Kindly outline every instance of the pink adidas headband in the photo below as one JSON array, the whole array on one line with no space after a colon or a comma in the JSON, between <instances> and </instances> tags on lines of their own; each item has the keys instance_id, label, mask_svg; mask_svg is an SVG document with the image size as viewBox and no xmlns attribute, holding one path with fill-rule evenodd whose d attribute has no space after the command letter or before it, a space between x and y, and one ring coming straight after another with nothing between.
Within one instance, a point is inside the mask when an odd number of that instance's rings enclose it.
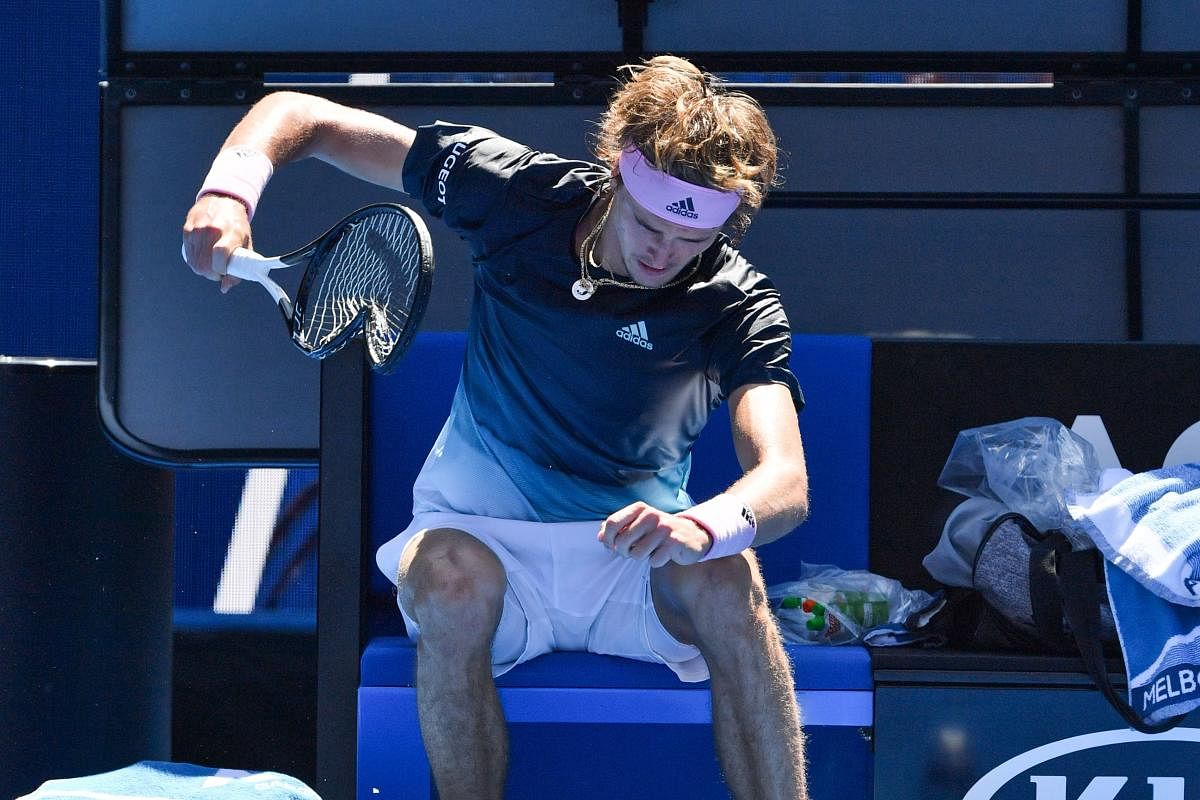
<instances>
[{"instance_id":1,"label":"pink adidas headband","mask_svg":"<svg viewBox=\"0 0 1200 800\"><path fill-rule=\"evenodd\" d=\"M722 191L696 185L674 177L653 167L635 146L622 151L619 160L619 171L623 184L641 207L661 218L687 227L708 229L722 227L740 204L740 195L734 191Z\"/></svg>"}]
</instances>

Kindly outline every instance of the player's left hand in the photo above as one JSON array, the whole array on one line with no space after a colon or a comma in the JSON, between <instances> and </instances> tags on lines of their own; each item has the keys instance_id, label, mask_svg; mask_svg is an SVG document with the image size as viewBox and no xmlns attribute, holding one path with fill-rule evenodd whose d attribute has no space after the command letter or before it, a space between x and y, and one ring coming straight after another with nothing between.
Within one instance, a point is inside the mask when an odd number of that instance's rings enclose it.
<instances>
[{"instance_id":1,"label":"player's left hand","mask_svg":"<svg viewBox=\"0 0 1200 800\"><path fill-rule=\"evenodd\" d=\"M597 537L602 544L618 555L637 560L649 560L651 567L660 567L671 561L683 565L694 564L706 554L712 545L712 537L706 530L690 519L665 512L640 501L623 508L608 517L602 524Z\"/></svg>"}]
</instances>

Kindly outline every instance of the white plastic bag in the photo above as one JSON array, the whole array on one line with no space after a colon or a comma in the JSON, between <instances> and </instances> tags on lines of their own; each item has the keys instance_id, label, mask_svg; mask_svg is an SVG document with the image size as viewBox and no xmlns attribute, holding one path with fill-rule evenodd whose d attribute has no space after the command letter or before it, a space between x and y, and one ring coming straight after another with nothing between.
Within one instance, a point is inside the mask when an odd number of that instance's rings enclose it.
<instances>
[{"instance_id":1,"label":"white plastic bag","mask_svg":"<svg viewBox=\"0 0 1200 800\"><path fill-rule=\"evenodd\" d=\"M938 486L968 496L994 500L1025 516L1040 530L1059 529L1071 521L1066 502L1075 495L1096 492L1101 469L1092 445L1056 420L1042 417L1028 417L960 431L938 481Z\"/></svg>"},{"instance_id":2,"label":"white plastic bag","mask_svg":"<svg viewBox=\"0 0 1200 800\"><path fill-rule=\"evenodd\" d=\"M940 598L923 591L905 589L898 581L863 570L845 570L832 565L802 564L800 579L767 587L768 601L778 620L784 641L799 643L843 644L863 641L868 631L890 625L904 625L915 614L933 614L941 607Z\"/></svg>"}]
</instances>

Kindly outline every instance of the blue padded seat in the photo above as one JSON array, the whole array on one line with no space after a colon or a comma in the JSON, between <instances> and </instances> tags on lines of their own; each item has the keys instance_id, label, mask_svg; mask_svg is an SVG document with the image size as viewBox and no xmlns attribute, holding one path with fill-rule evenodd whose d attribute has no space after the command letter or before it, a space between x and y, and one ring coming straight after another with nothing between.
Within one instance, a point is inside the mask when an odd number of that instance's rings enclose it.
<instances>
[{"instance_id":1,"label":"blue padded seat","mask_svg":"<svg viewBox=\"0 0 1200 800\"><path fill-rule=\"evenodd\" d=\"M800 424L810 472L811 518L794 533L757 550L768 586L795 578L801 562L834 564L847 569L867 568L870 341L861 337L796 335L791 364L807 397ZM585 653L555 652L519 666L497 680L501 701L510 723L706 725L712 719L707 683L684 684L665 666ZM462 333L422 333L417 337L401 369L393 376L371 378L365 447L366 522L370 552L411 522L411 486L443 422L457 383L466 338ZM429 774L417 723L415 696L415 643L401 634L390 581L373 569L368 589L376 618L367 622L372 635L362 655L359 697L359 797L429 797ZM810 742L820 743L819 730L855 730L872 724L872 675L865 648L787 645ZM698 501L718 493L741 475L730 437L727 409L719 408L695 446L689 490ZM866 799L865 762L838 772L835 796Z\"/></svg>"},{"instance_id":2,"label":"blue padded seat","mask_svg":"<svg viewBox=\"0 0 1200 800\"><path fill-rule=\"evenodd\" d=\"M497 678L499 687L533 687L576 688L584 687L676 689L708 686L708 682L682 685L674 673L658 664L578 652L557 652L541 656ZM862 647L834 647L787 644L786 648L791 659L798 685L809 690L863 690L871 687L871 666L867 652ZM402 636L380 636L373 639L364 652L361 664L361 684L365 686L415 686L414 641Z\"/></svg>"}]
</instances>

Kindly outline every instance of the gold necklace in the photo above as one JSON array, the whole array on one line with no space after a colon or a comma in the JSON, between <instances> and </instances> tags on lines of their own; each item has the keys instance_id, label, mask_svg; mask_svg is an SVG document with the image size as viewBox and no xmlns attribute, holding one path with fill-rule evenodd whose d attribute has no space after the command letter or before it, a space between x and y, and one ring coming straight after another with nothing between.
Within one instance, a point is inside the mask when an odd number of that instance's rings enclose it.
<instances>
[{"instance_id":1,"label":"gold necklace","mask_svg":"<svg viewBox=\"0 0 1200 800\"><path fill-rule=\"evenodd\" d=\"M592 231L587 234L581 244L579 253L580 269L580 278L571 285L572 294L577 300L585 301L591 298L599 286L606 285L643 290L664 289L675 285L690 277L692 270L687 270L668 283L658 287L644 286L634 281L623 281L617 280L611 270L594 261L594 245L608 219L616 196L610 196L604 213ZM612 278L592 278L588 271L589 266L598 269L604 269Z\"/></svg>"}]
</instances>

